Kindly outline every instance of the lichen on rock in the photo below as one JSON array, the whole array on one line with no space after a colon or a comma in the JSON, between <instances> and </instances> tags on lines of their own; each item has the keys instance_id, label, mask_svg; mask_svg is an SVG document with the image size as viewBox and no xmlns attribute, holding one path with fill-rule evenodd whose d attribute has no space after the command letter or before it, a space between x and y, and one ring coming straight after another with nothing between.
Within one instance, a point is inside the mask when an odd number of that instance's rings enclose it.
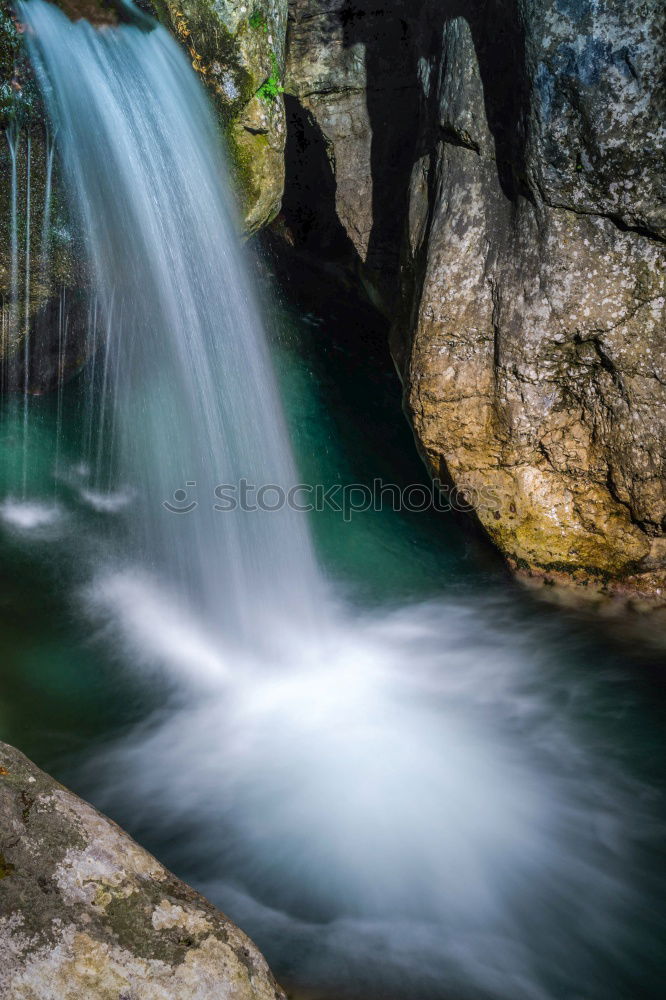
<instances>
[{"instance_id":1,"label":"lichen on rock","mask_svg":"<svg viewBox=\"0 0 666 1000\"><path fill-rule=\"evenodd\" d=\"M410 183L410 236L404 260L403 310L394 328L394 350L402 365L408 411L431 469L478 489L491 487L499 502L477 510L482 524L516 569L559 582L567 579L597 589L661 600L666 593L665 487L666 421L666 287L663 173L656 150L663 138L663 23L656 2L633 8L611 1L592 12L589 4L556 1L536 9L519 3L512 21L499 8L474 5L465 18L436 7L441 19L435 27L433 4L424 5L421 46L439 52L425 76L422 129L428 140ZM439 50L432 49L432 30L442 32Z\"/></svg>"},{"instance_id":2,"label":"lichen on rock","mask_svg":"<svg viewBox=\"0 0 666 1000\"><path fill-rule=\"evenodd\" d=\"M255 945L208 901L176 878L113 823L49 777L13 748L0 743L0 950L0 995L6 1000L116 1000L133 997L154 1000L286 1000Z\"/></svg>"}]
</instances>

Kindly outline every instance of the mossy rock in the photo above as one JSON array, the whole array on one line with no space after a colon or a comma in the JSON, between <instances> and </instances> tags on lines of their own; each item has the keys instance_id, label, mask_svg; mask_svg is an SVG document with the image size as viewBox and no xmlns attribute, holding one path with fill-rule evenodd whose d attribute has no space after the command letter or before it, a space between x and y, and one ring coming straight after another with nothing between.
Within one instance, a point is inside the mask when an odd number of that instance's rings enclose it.
<instances>
[{"instance_id":1,"label":"mossy rock","mask_svg":"<svg viewBox=\"0 0 666 1000\"><path fill-rule=\"evenodd\" d=\"M245 229L250 233L269 223L279 212L284 184L284 151L286 131L282 86L284 68L287 13L287 0L154 0L155 13L180 41L212 97L221 126L226 135L233 173L241 205Z\"/></svg>"},{"instance_id":2,"label":"mossy rock","mask_svg":"<svg viewBox=\"0 0 666 1000\"><path fill-rule=\"evenodd\" d=\"M37 996L44 1000L116 1000L120 997L139 997L154 1000L287 1000L255 945L213 905L173 875L112 822L41 771L16 749L0 742L0 950L0 995L6 1000L21 1000Z\"/></svg>"}]
</instances>

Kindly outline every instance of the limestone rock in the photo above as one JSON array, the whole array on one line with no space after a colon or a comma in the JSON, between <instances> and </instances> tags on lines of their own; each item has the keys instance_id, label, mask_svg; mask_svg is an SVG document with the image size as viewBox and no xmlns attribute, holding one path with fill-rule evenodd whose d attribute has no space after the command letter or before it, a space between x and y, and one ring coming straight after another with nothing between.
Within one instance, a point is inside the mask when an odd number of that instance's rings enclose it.
<instances>
[{"instance_id":1,"label":"limestone rock","mask_svg":"<svg viewBox=\"0 0 666 1000\"><path fill-rule=\"evenodd\" d=\"M229 1000L287 1000L253 943L205 899L176 878L113 823L34 766L20 751L0 742L0 994L4 1000Z\"/></svg>"},{"instance_id":2,"label":"limestone rock","mask_svg":"<svg viewBox=\"0 0 666 1000\"><path fill-rule=\"evenodd\" d=\"M477 494L490 488L496 500L478 507L480 521L517 569L659 597L666 582L666 363L663 151L664 73L664 21L661 4L554 0L543 4L473 4L466 17L456 4L425 3L420 23L421 51L433 51L436 34L438 55L422 67L421 155L413 166L403 278L403 310L394 330L394 348L404 375L408 411L430 468Z\"/></svg>"},{"instance_id":3,"label":"limestone rock","mask_svg":"<svg viewBox=\"0 0 666 1000\"><path fill-rule=\"evenodd\" d=\"M417 0L380 4L372 0L290 0L287 83L293 106L288 153L287 222L310 250L328 258L348 253L392 320L392 350L405 386L406 409L431 473L467 492L487 533L519 572L662 600L666 594L666 395L664 125L666 105L666 13L660 0L543 0Z\"/></svg>"},{"instance_id":4,"label":"limestone rock","mask_svg":"<svg viewBox=\"0 0 666 1000\"><path fill-rule=\"evenodd\" d=\"M182 43L212 97L227 138L243 209L245 228L250 234L271 221L279 211L284 185L284 151L286 135L284 103L282 96L287 16L287 0L154 0L153 5L159 17Z\"/></svg>"}]
</instances>

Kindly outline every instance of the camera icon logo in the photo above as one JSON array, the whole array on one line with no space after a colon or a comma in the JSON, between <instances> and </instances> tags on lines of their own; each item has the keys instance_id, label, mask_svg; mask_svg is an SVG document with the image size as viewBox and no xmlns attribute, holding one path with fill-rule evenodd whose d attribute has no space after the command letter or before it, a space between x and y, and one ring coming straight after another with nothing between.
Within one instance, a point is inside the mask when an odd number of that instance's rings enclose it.
<instances>
[{"instance_id":1,"label":"camera icon logo","mask_svg":"<svg viewBox=\"0 0 666 1000\"><path fill-rule=\"evenodd\" d=\"M198 507L198 503L195 499L189 500L187 489L180 488L175 490L172 497L172 501L162 500L162 506L168 511L172 513L190 513ZM189 481L184 484L188 488L197 487L196 481Z\"/></svg>"}]
</instances>

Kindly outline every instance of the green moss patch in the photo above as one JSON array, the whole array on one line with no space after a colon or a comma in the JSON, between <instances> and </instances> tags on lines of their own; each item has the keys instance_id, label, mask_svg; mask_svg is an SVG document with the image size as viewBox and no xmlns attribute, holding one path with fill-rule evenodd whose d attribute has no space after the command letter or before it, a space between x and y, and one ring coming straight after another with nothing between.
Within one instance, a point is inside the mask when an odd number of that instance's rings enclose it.
<instances>
[{"instance_id":1,"label":"green moss patch","mask_svg":"<svg viewBox=\"0 0 666 1000\"><path fill-rule=\"evenodd\" d=\"M15 866L7 861L4 855L0 853L0 880L4 879L12 875L15 871Z\"/></svg>"}]
</instances>

